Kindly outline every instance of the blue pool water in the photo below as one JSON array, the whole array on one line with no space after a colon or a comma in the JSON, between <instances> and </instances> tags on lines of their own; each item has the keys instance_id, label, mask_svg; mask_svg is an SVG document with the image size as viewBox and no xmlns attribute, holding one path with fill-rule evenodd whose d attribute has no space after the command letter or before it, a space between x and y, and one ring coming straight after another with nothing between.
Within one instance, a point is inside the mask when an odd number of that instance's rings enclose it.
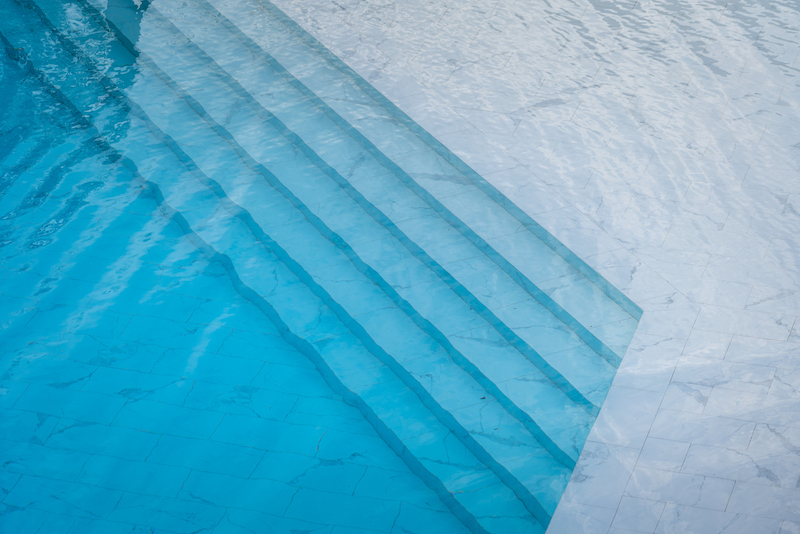
<instances>
[{"instance_id":1,"label":"blue pool water","mask_svg":"<svg viewBox=\"0 0 800 534\"><path fill-rule=\"evenodd\" d=\"M642 311L266 0L74 0L1 0L0 167L0 532L279 532L545 532Z\"/></svg>"}]
</instances>

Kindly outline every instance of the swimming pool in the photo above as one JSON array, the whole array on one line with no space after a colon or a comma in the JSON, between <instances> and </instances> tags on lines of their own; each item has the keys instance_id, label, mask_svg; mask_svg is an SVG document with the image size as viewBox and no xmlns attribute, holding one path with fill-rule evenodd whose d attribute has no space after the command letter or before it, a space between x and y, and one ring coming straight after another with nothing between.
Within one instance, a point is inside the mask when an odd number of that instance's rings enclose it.
<instances>
[{"instance_id":1,"label":"swimming pool","mask_svg":"<svg viewBox=\"0 0 800 534\"><path fill-rule=\"evenodd\" d=\"M268 1L108 1L3 0L3 84L2 199L2 358L3 366L2 525L18 532L128 532L135 528L167 532L429 532L544 532L642 313L637 307Z\"/></svg>"}]
</instances>

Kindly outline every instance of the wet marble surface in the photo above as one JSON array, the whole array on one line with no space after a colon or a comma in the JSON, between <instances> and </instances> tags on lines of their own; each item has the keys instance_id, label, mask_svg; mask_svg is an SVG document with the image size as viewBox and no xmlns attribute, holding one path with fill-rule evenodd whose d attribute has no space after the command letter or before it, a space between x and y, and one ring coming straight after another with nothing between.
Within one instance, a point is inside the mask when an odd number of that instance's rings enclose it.
<instances>
[{"instance_id":1,"label":"wet marble surface","mask_svg":"<svg viewBox=\"0 0 800 534\"><path fill-rule=\"evenodd\" d=\"M785 533L800 532L798 452L800 417L800 174L800 37L800 7L788 0L744 2L638 0L619 3L588 1L276 0L277 5L646 311L548 532Z\"/></svg>"}]
</instances>

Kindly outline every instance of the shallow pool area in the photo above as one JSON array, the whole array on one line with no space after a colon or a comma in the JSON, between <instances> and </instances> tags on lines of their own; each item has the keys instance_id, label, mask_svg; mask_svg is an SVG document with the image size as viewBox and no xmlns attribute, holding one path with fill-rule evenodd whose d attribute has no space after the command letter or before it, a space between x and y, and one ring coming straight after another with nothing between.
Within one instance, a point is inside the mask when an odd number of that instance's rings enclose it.
<instances>
[{"instance_id":1,"label":"shallow pool area","mask_svg":"<svg viewBox=\"0 0 800 534\"><path fill-rule=\"evenodd\" d=\"M19 533L364 532L545 532L643 312L509 199L462 161L267 0L74 0L2 0L0 25L0 272L0 530Z\"/></svg>"}]
</instances>

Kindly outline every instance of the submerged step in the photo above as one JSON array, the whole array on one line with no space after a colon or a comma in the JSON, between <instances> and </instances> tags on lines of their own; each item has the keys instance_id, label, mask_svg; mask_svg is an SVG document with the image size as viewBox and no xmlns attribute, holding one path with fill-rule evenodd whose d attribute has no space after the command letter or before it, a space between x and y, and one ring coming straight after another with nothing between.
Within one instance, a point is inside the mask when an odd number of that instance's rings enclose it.
<instances>
[{"instance_id":1,"label":"submerged step","mask_svg":"<svg viewBox=\"0 0 800 534\"><path fill-rule=\"evenodd\" d=\"M286 30L267 39L294 60L293 72L253 48L255 41L203 0L172 11L172 1L155 2L142 8L141 25L132 29L125 20L105 21L102 9L84 0L68 16L60 3L50 0L19 0L42 20L41 38L49 34L78 61L67 61L52 52L32 51L37 66L60 87L69 100L157 191L174 217L257 298L319 362L321 371L347 391L382 435L428 485L437 490L456 516L475 531L542 531L549 520L613 375L616 361L592 336L602 337L619 354L626 343L618 328L595 324L591 315L571 315L566 308L594 299L600 308L614 301L584 275L531 230L520 248L498 228L514 224L513 209L466 180L471 178L424 140L403 157L384 144L393 131L362 128L356 115L348 115L310 91L314 68L330 75L331 60L277 16ZM387 124L387 107L356 82L361 110ZM432 168L444 169L444 162L458 171L455 190L440 180L424 183ZM516 266L529 254L539 262L540 276L536 281ZM351 73L334 63L333 83L344 88ZM0 23L20 44L32 42L28 36ZM414 129L402 124L397 144L406 144ZM102 68L93 53L106 54ZM325 61L306 61L308 53ZM509 248L496 244L506 237ZM575 292L564 281L574 281Z\"/></svg>"},{"instance_id":2,"label":"submerged step","mask_svg":"<svg viewBox=\"0 0 800 534\"><path fill-rule=\"evenodd\" d=\"M171 16L176 24L183 25L220 65L231 71L224 74L249 91L245 94L278 116L342 176L386 215L403 231L482 300L487 310L493 308L519 316L519 307L507 307L528 300L526 307L542 309L541 301L552 307L531 316L541 318L542 322L530 321L519 333L527 344L543 354L552 352L550 338L574 329L573 342L559 343L559 352L586 342L614 367L619 357L597 340L576 321L562 310L485 242L422 190L401 170L379 152L365 149L354 134L354 130L301 84L272 59L266 60L255 70L238 60L250 52L258 59L250 41L228 23L225 28L246 42L238 44L228 36L219 17L203 15L181 6ZM601 402L607 386L593 387L585 382L587 376L607 377L613 370L590 357L582 365L597 366L597 372L577 374L574 379L584 381L587 393L598 393ZM592 352L584 350L570 356L564 361L562 373L571 381L572 361L585 357ZM425 166L427 161L414 156L411 164ZM493 309L489 314L498 322ZM471 265L462 265L466 258Z\"/></svg>"},{"instance_id":3,"label":"submerged step","mask_svg":"<svg viewBox=\"0 0 800 534\"><path fill-rule=\"evenodd\" d=\"M271 56L406 172L449 210L462 215L466 223L534 283L579 274L582 280L574 280L573 284L592 294L594 306L577 306L549 284L545 292L596 336L618 351L624 351L642 311L582 262L506 198L417 125L268 1L249 0L245 3L215 0L210 3L265 53ZM418 164L420 158L431 160L422 169ZM481 221L492 221L488 228L481 228ZM512 243L497 237L513 235ZM558 266L555 273L546 266ZM460 193L467 196L459 199L453 197Z\"/></svg>"},{"instance_id":4,"label":"submerged step","mask_svg":"<svg viewBox=\"0 0 800 534\"><path fill-rule=\"evenodd\" d=\"M168 170L173 168L174 166L167 165L165 160L147 162L155 168L167 170L161 174L164 184L169 183L169 180L178 180L174 184L174 193L166 195L175 202L177 202L181 212L189 215L196 223L191 223L199 228L201 236L208 239L217 246L236 247L238 242L246 244L246 240L230 239L231 231L229 227L226 232L221 226L228 221L221 219L219 213L219 209L213 202L204 211L203 207L207 202L208 195L201 190L197 193L193 193L192 189L187 187L186 179L181 180ZM125 143L135 143L129 150L134 154L140 154L151 153L145 146L135 147L137 140L140 144L147 136L145 129L152 131L152 125L139 125L136 120L132 120L130 124L129 134L125 139ZM234 264L240 264L251 269L257 268L258 264L265 264L265 261L253 263L252 260L248 261L248 255L254 252L252 247L245 247L244 249L236 248L238 254L246 254L238 260L234 259ZM259 287L260 280L255 274L251 275L248 270L247 276L254 276L252 283L255 287ZM496 522L499 520L484 517L479 514L477 514L483 521ZM505 490L493 488L494 495L502 495ZM440 417L447 419L448 415L442 412L441 407L437 407ZM522 517L522 521L529 522L530 518L527 511ZM323 300L332 304L333 302L327 294ZM186 168L189 174L196 174L196 171L192 171L191 166ZM408 379L412 380L406 372L406 378L405 383L409 386ZM467 438L463 434L459 436L459 440L462 441ZM488 460L492 463L491 457L486 457L483 461L484 464ZM323 334L326 324L322 323L323 331L315 335ZM270 250L275 250L277 245L273 243ZM301 328L307 322L302 322L297 325ZM508 525L509 518L502 522ZM318 325L318 321L312 321L312 324ZM185 167L187 162L183 161L181 162ZM417 390L415 394L419 395L421 391ZM304 283L308 284L311 280L309 279ZM483 449L479 448L475 451L479 452ZM137 132L142 131L142 136ZM214 223L209 225L209 220ZM395 367L395 372L400 368ZM372 348L373 352L378 349ZM262 293L266 288L261 289ZM176 152L176 157L180 154ZM340 307L337 303L335 307ZM506 501L501 499L501 503ZM494 506L499 506L496 502ZM410 387L414 388L413 383ZM300 268L297 265L295 269ZM403 372L400 369L402 377ZM390 394L388 398L393 397ZM329 331L326 336L330 335ZM210 209L210 213L206 213ZM521 523L518 527L522 527Z\"/></svg>"},{"instance_id":5,"label":"submerged step","mask_svg":"<svg viewBox=\"0 0 800 534\"><path fill-rule=\"evenodd\" d=\"M287 327L299 333L336 372L346 390L357 392L360 398L380 419L414 456L409 462L437 474L432 484L445 484L450 496L455 495L457 504L454 510L468 525L476 517L494 531L512 530L538 532L542 530L521 503L484 463L476 459L463 443L464 436L456 436L436 418L416 393L409 392L407 380L394 379L384 363L376 361L375 348L369 349L346 327L337 322L342 310L332 311L308 288L309 278L304 283L295 277L296 270L287 271L284 258L264 259L246 273L248 280L262 292L270 295L284 311L281 320L288 319ZM175 190L162 197L165 207L170 199L182 206L195 222L191 222L179 212L171 212L173 217L181 220L190 233L195 225L200 232L194 235L218 245L227 245L219 226L226 223L229 230L243 221L237 217L222 218L214 201L209 204L207 195L201 190L187 191L187 187L195 178L189 170L179 171L180 161L167 167L175 173L168 173L173 183L164 183ZM130 124L131 138L142 140L146 135L139 136L136 130L148 128L132 119ZM233 263L247 262L248 254L238 262L225 254L221 260L233 272ZM294 276L296 282L280 288L270 287L271 281L276 278L290 282ZM268 256L278 249L276 245L258 244L259 248ZM265 268L283 270L274 277L263 277ZM459 507L469 509L469 518L458 512ZM473 524L475 532L485 531L479 524ZM162 194L160 188L154 186L158 197ZM398 408L396 398L403 401ZM211 255L220 256L213 249ZM304 303L298 310L297 303Z\"/></svg>"},{"instance_id":6,"label":"submerged step","mask_svg":"<svg viewBox=\"0 0 800 534\"><path fill-rule=\"evenodd\" d=\"M238 178L248 184L247 195L241 195L243 199L251 199L255 202L254 207L261 207L260 214L268 214L275 210L278 213L288 221L294 221L298 219L289 215L285 215L288 211L281 208L274 203L280 201L274 197L274 193L267 192L267 196L259 196L258 191L252 187L257 185L255 180L251 178L247 178L248 171L248 167L243 167L240 172L236 173ZM469 422L470 413L480 411L482 414L482 423L488 425L493 416L490 415L492 411L496 411L496 409L492 409L491 404L487 405L479 402L474 406L460 408L457 404L453 404L453 401L462 402L455 397L445 399L448 409L459 414L459 417L466 418ZM471 387L467 385L453 387L452 381L456 378L453 376L446 376L446 372L441 378L436 380L426 379L426 382L431 382L430 387L431 391L436 390L437 392L448 391L461 391L462 396L467 394ZM538 470L542 473L546 472L550 473L551 480L545 484L537 483L535 487L540 491L544 491L547 497L548 509L552 509L555 505L557 498L553 499L552 495L550 495L552 484L552 476L557 472L561 472L566 473L563 466L555 466L555 472L552 468L546 468L542 465ZM283 224L283 220L279 219L277 226L274 222L270 222L266 220L259 221L261 225L271 232L277 232L280 240L280 234L285 228L300 224L300 221L286 225ZM536 450L537 446L529 442L529 438L513 438L520 443L528 441L530 450L525 453L530 457L525 462L528 468L528 471L525 477L526 480L533 480L530 473L537 471L536 469L531 469L531 462L534 458L530 456L532 450ZM324 242L312 247L313 242L308 242L308 234L297 234L298 229L294 228L290 237L305 235L301 240L304 244L307 250L314 250L315 254L324 249ZM211 164L217 163L218 165L226 159L218 154L212 155L204 153L198 153L193 156L196 161L206 160ZM150 99L159 94L157 87L146 84L138 90L144 98ZM422 369L425 369L425 360L419 358L419 351L411 351L409 354L414 361L410 364ZM498 458L507 458L507 461L515 461L519 454L518 452L505 452L501 450L497 452ZM192 132L193 137L197 135L198 129L190 127L193 119L190 117L180 123L187 126L187 130ZM165 120L170 117L182 116L173 110L160 112ZM446 361L440 358L431 361L431 367L437 367L441 368ZM354 281L352 276L348 276L343 272L338 272L338 278L349 280L348 284L352 284ZM393 320L391 315L386 315L380 323L383 329L387 329L386 318L391 324ZM348 299L352 299L356 296L343 295L337 299L348 306ZM505 427L505 432L521 432L517 430L513 430L513 423L509 423L503 426ZM407 327L404 329L400 329L399 332L403 332L407 336L414 330ZM365 311L352 310L352 312L357 318ZM229 170L235 167L235 162L231 162L231 165L221 165ZM155 101L162 103L166 101L164 96L155 98ZM376 334L378 336L377 340L380 341L380 337L386 334L379 329ZM294 251L299 256L304 255L306 251L302 249ZM159 79L163 80L167 75L163 73L159 73ZM389 343L400 338L388 338L385 342ZM382 313L386 311L385 305L376 305L382 308ZM443 383L442 380L446 381L449 379L451 383L449 386ZM324 284L332 282L326 279L321 281ZM190 97L184 95L181 97L187 101ZM191 152L191 147L184 143L185 147ZM253 161L246 164L254 168ZM335 296L338 288L334 288L332 292ZM476 423L476 418L472 417L472 423ZM409 345L407 340L401 345ZM365 300L375 301L375 298L361 300ZM342 266L340 262L333 265ZM493 447L492 442L486 446ZM221 176L221 180L225 180L225 176ZM513 454L509 459L508 454ZM234 142L231 138L228 142ZM354 302L358 304L358 298ZM398 345L398 343L394 343L392 346ZM542 459L546 459L546 453ZM269 208L266 210L262 209L265 207ZM410 361L408 357L404 359ZM324 266L321 268L330 268ZM156 85L160 82L156 81ZM394 318L394 322L398 321ZM452 366L452 362L448 365Z\"/></svg>"},{"instance_id":7,"label":"submerged step","mask_svg":"<svg viewBox=\"0 0 800 534\"><path fill-rule=\"evenodd\" d=\"M255 122L251 115L231 105L232 100L207 77L202 86L193 93L227 128L221 135L233 134L237 138L229 141L242 144L269 167L314 210L338 232L380 273L387 271L387 279L392 280L397 273L407 279L409 273L420 276L432 261L429 257L414 255L415 248L401 245L397 240L407 239L403 234L391 236L362 210L361 205L343 195L336 182L310 162L301 163L302 156L295 155L296 145L286 147L281 153L278 143L281 131L272 131L268 124ZM474 298L467 294L467 302L458 298L437 276L436 269L431 271L417 281L405 280L407 287L400 287L397 291L415 307L409 313L423 312L441 329L435 337L442 343L441 334L446 334L453 345L467 348L462 353L487 374L492 374L498 382L516 377L526 382L528 391L521 400L519 393L514 394L531 413L551 424L557 422L558 428L548 427L549 433L558 434L576 424L563 413L564 400L554 404L541 401L553 395L540 387L541 373L511 346L508 354L496 350L491 356L487 354L488 330L494 330L490 325L479 318L469 306L474 304ZM193 82L184 75L202 68L205 63L192 64L192 58L184 55L181 59L170 59L171 52L164 53L155 48L151 52L181 81L191 88ZM228 190L247 183L247 194L233 193L238 197L252 199L254 212L260 201L253 189L257 182L241 172L235 180L225 181ZM585 414L579 417L576 430L582 433L588 431L588 418ZM513 368L517 374L499 377L496 371L500 362L505 369ZM575 436L565 439L566 446L571 449L582 440ZM281 164L275 169L274 161L283 161L281 154L287 154L288 170ZM269 151L262 150L264 137L270 139ZM285 134L286 141L303 142ZM503 390L514 390L513 386L502 386ZM260 136L250 134L258 128ZM169 61L181 61L171 67ZM535 398L539 399L534 407L531 400ZM255 167L257 162L249 162L248 166ZM495 331L498 342L502 343L499 334ZM194 99L186 94L185 100ZM393 291L385 286L384 291Z\"/></svg>"},{"instance_id":8,"label":"submerged step","mask_svg":"<svg viewBox=\"0 0 800 534\"><path fill-rule=\"evenodd\" d=\"M32 182L41 184L46 181L46 176L52 172L57 172L57 167L61 164L68 163L69 158L80 152L81 147L72 139L65 139L64 142L55 144L47 143L36 145L29 151L19 151L19 161L15 162L7 176L0 198L0 217L11 213L20 200L27 196Z\"/></svg>"},{"instance_id":9,"label":"submerged step","mask_svg":"<svg viewBox=\"0 0 800 534\"><path fill-rule=\"evenodd\" d=\"M333 173L349 194L362 195L351 186L364 187L360 179L392 172L375 161L347 149L348 136L319 113L314 104L288 86L280 77L270 75L270 66L257 69L244 68L245 83L256 94L255 98L241 87L238 80L224 70L221 75L228 84L238 89L237 95L251 102L251 107L269 114L261 105L282 107L282 115L292 127L303 133L301 142L316 143L319 153L312 151L312 159L324 156L321 167L329 174ZM370 204L371 208L388 221L384 226L397 227L408 232L418 245L435 247L434 252L441 263L450 263L468 258L471 264L468 268L474 270L476 262L481 263L482 277L494 281L499 275L517 293L504 295L504 303L491 302L493 308L504 308L510 304L532 299L530 295L515 283L470 242L458 236L448 224L437 215L429 213L427 219L420 216L419 197L398 185L387 184L387 177L374 178L375 187L364 194L376 193L379 197L373 201L385 211L377 211L375 205ZM495 314L476 298L475 293L487 300L491 299L490 290L477 278L468 273L462 279L474 292L468 298L470 305L476 308L490 323L505 327ZM510 329L504 328L503 333L509 343L542 348L545 353L552 352L550 337L528 333L528 339L524 342ZM583 365L599 365L598 372L575 375L583 382L584 390L601 401L605 393L604 386L586 384L586 377L605 377L613 369L601 370L606 363L590 360ZM540 334L550 327L550 332L569 329L559 320L553 318L551 313L545 310L537 315L543 323L530 322L528 326L540 328L535 334ZM215 45L213 53L228 67L237 70L238 58L248 53ZM347 172L349 182L327 164L331 156L341 163L348 157L358 162L358 169ZM227 41L203 25L202 31L190 26L191 35L206 35L209 42L218 43ZM559 352L582 343L574 335L576 341L559 347ZM426 262L435 264L439 271L445 270L425 253ZM574 354L572 359L584 357L592 351L584 351ZM210 58L205 58L204 64L210 63L219 70L218 65ZM184 17L191 13L182 7L180 14ZM457 281L455 290L464 289L464 285ZM195 16L202 23L210 17ZM564 365L568 372L574 370L568 365ZM452 278L451 273L445 272L445 277ZM391 213L391 221L384 212ZM537 306L533 301L526 306ZM259 73L254 80L252 73ZM269 88L265 96L264 87ZM452 239L460 240L453 244Z\"/></svg>"}]
</instances>

